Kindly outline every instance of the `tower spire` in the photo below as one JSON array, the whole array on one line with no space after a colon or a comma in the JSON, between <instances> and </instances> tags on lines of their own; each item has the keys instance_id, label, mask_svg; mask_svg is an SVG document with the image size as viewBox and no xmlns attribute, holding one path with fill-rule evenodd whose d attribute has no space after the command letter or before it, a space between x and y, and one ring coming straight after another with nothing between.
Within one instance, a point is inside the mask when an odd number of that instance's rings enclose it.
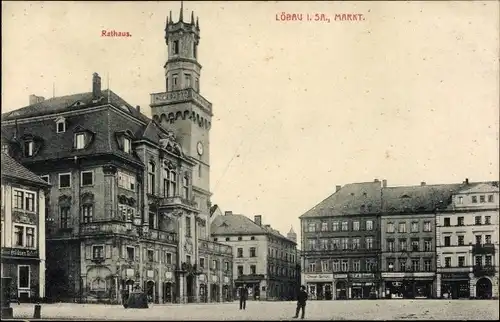
<instances>
[{"instance_id":1,"label":"tower spire","mask_svg":"<svg viewBox=\"0 0 500 322\"><path fill-rule=\"evenodd\" d=\"M191 24L194 24L194 11L192 11L191 18Z\"/></svg>"},{"instance_id":2,"label":"tower spire","mask_svg":"<svg viewBox=\"0 0 500 322\"><path fill-rule=\"evenodd\" d=\"M199 20L197 16L196 21L196 28L199 29Z\"/></svg>"},{"instance_id":3,"label":"tower spire","mask_svg":"<svg viewBox=\"0 0 500 322\"><path fill-rule=\"evenodd\" d=\"M173 21L172 16L172 10L170 10L169 17L170 22L172 22Z\"/></svg>"},{"instance_id":4,"label":"tower spire","mask_svg":"<svg viewBox=\"0 0 500 322\"><path fill-rule=\"evenodd\" d=\"M179 17L179 21L182 22L183 22L183 1L181 1L180 13Z\"/></svg>"}]
</instances>

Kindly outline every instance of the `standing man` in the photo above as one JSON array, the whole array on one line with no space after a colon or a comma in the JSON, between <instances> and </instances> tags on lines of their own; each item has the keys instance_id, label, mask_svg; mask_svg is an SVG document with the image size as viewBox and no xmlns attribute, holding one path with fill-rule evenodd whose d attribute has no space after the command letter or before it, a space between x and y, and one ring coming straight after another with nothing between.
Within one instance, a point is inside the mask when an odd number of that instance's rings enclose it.
<instances>
[{"instance_id":1,"label":"standing man","mask_svg":"<svg viewBox=\"0 0 500 322\"><path fill-rule=\"evenodd\" d=\"M301 319L304 319L305 313L306 302L308 298L308 295L306 291L306 287L303 285L302 285L299 292L298 297L296 312L294 318L298 318L298 316L301 309L302 311Z\"/></svg>"},{"instance_id":2,"label":"standing man","mask_svg":"<svg viewBox=\"0 0 500 322\"><path fill-rule=\"evenodd\" d=\"M244 284L240 289L240 311L241 309L245 310L246 308L246 301L248 297L248 290L246 286L246 284Z\"/></svg>"}]
</instances>

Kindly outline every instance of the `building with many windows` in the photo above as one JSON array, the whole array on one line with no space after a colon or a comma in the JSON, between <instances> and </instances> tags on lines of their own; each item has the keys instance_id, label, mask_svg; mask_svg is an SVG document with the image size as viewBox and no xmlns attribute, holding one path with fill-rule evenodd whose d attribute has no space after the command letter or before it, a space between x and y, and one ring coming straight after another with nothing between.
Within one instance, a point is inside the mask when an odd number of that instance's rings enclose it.
<instances>
[{"instance_id":1,"label":"building with many windows","mask_svg":"<svg viewBox=\"0 0 500 322\"><path fill-rule=\"evenodd\" d=\"M233 270L235 291L244 285L248 288L249 299L260 300L285 300L295 298L298 287L300 272L296 242L286 237L268 225L263 225L261 215L256 215L253 221L245 216L226 211L224 215L214 218L211 227L212 240L231 246L233 251L234 272Z\"/></svg>"},{"instance_id":2,"label":"building with many windows","mask_svg":"<svg viewBox=\"0 0 500 322\"><path fill-rule=\"evenodd\" d=\"M420 186L386 187L382 190L382 202L383 206L381 220L381 267L384 290L383 294L388 298L400 297L409 298L421 297L430 298L436 295L436 263L435 259L436 243L435 237L436 235L435 214L437 210L446 208L450 202L452 193L462 186L454 184L444 185L428 185L423 181Z\"/></svg>"},{"instance_id":3,"label":"building with many windows","mask_svg":"<svg viewBox=\"0 0 500 322\"><path fill-rule=\"evenodd\" d=\"M336 187L336 192L305 213L300 217L301 223L303 266L302 283L305 283L312 299L344 299L377 297L379 292L379 286L378 260L380 248L379 235L379 216L381 208L381 189L387 182L376 180L374 182L360 183L354 183Z\"/></svg>"},{"instance_id":4,"label":"building with many windows","mask_svg":"<svg viewBox=\"0 0 500 322\"><path fill-rule=\"evenodd\" d=\"M46 261L45 254L45 191L48 187L47 183L6 154L2 152L1 174L1 276L10 278L11 297L24 301L33 298L45 297L45 276Z\"/></svg>"},{"instance_id":5,"label":"building with many windows","mask_svg":"<svg viewBox=\"0 0 500 322\"><path fill-rule=\"evenodd\" d=\"M93 74L91 92L74 94L45 100L41 97L30 96L30 105L2 115L2 149L53 186L47 194L47 295L62 300L69 300L122 302L135 287L143 288L155 303L169 302L218 301L225 299L222 290L232 286L232 272L224 269L232 259L232 248L210 240L210 193L209 132L211 127L212 105L199 93L200 67L197 53L200 31L198 21L184 22L182 6L179 21L167 20L165 39L169 50L165 67L166 87L164 92L151 94L151 119L142 114L139 107L133 107L111 90L101 88L101 79L98 74ZM201 256L209 263L218 263L213 267L198 265Z\"/></svg>"},{"instance_id":6,"label":"building with many windows","mask_svg":"<svg viewBox=\"0 0 500 322\"><path fill-rule=\"evenodd\" d=\"M451 298L485 298L498 297L499 263L499 242L498 238L499 212L499 191L498 182L490 182L470 183L467 178L461 190L454 192L450 206L438 213L436 218L437 232L437 296Z\"/></svg>"}]
</instances>

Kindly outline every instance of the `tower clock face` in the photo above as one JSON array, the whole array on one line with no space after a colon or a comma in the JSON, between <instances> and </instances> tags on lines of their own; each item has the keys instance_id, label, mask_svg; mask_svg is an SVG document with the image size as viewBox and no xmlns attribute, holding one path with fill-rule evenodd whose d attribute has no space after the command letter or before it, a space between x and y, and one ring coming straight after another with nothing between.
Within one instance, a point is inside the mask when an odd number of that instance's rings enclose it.
<instances>
[{"instance_id":1,"label":"tower clock face","mask_svg":"<svg viewBox=\"0 0 500 322\"><path fill-rule=\"evenodd\" d=\"M197 145L197 151L200 156L203 154L203 146L202 142L198 142Z\"/></svg>"}]
</instances>

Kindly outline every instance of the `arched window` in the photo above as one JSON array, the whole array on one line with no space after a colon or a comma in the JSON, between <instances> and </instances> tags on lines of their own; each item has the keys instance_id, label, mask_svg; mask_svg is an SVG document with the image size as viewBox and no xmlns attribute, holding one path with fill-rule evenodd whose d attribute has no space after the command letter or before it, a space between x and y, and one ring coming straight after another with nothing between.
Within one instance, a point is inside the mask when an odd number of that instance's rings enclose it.
<instances>
[{"instance_id":1,"label":"arched window","mask_svg":"<svg viewBox=\"0 0 500 322\"><path fill-rule=\"evenodd\" d=\"M148 167L148 193L150 194L154 194L155 192L155 165L153 161L150 161Z\"/></svg>"}]
</instances>

